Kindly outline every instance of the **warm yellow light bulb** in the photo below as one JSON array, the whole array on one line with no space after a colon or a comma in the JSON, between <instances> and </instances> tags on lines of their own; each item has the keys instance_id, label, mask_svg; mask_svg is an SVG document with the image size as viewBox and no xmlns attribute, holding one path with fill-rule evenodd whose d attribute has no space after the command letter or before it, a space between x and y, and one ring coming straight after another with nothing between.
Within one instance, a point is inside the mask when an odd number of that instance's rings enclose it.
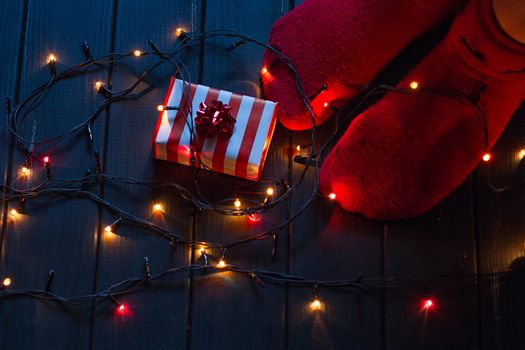
<instances>
[{"instance_id":1,"label":"warm yellow light bulb","mask_svg":"<svg viewBox=\"0 0 525 350\"><path fill-rule=\"evenodd\" d=\"M10 286L12 282L13 281L9 278L4 278L3 282L2 283L4 287Z\"/></svg>"},{"instance_id":2,"label":"warm yellow light bulb","mask_svg":"<svg viewBox=\"0 0 525 350\"><path fill-rule=\"evenodd\" d=\"M296 148L297 151L301 151L302 150L301 145L297 145Z\"/></svg>"},{"instance_id":3,"label":"warm yellow light bulb","mask_svg":"<svg viewBox=\"0 0 525 350\"><path fill-rule=\"evenodd\" d=\"M112 229L111 226L106 226L104 230L105 230L106 233L112 233Z\"/></svg>"},{"instance_id":4,"label":"warm yellow light bulb","mask_svg":"<svg viewBox=\"0 0 525 350\"><path fill-rule=\"evenodd\" d=\"M311 303L310 301L309 308L312 312L313 311L321 310L323 306L322 302L317 298L315 298Z\"/></svg>"},{"instance_id":5,"label":"warm yellow light bulb","mask_svg":"<svg viewBox=\"0 0 525 350\"><path fill-rule=\"evenodd\" d=\"M96 81L98 82L95 82L95 86L98 91L104 84L104 83L100 81Z\"/></svg>"},{"instance_id":6,"label":"warm yellow light bulb","mask_svg":"<svg viewBox=\"0 0 525 350\"><path fill-rule=\"evenodd\" d=\"M240 200L238 199L237 198L234 202L235 209L236 207L237 209L241 207L242 204Z\"/></svg>"},{"instance_id":7,"label":"warm yellow light bulb","mask_svg":"<svg viewBox=\"0 0 525 350\"><path fill-rule=\"evenodd\" d=\"M206 251L206 247L203 246L202 248L201 246L199 250L201 254L204 254Z\"/></svg>"},{"instance_id":8,"label":"warm yellow light bulb","mask_svg":"<svg viewBox=\"0 0 525 350\"><path fill-rule=\"evenodd\" d=\"M221 258L217 265L219 268L224 268L226 265L225 261Z\"/></svg>"},{"instance_id":9,"label":"warm yellow light bulb","mask_svg":"<svg viewBox=\"0 0 525 350\"><path fill-rule=\"evenodd\" d=\"M52 54L51 53L48 57L48 63L52 63L56 62L56 57Z\"/></svg>"},{"instance_id":10,"label":"warm yellow light bulb","mask_svg":"<svg viewBox=\"0 0 525 350\"><path fill-rule=\"evenodd\" d=\"M411 81L409 85L412 90L414 90L418 89L419 85L420 84L416 81Z\"/></svg>"},{"instance_id":11,"label":"warm yellow light bulb","mask_svg":"<svg viewBox=\"0 0 525 350\"><path fill-rule=\"evenodd\" d=\"M268 196L273 196L274 192L274 189L272 187L268 187L270 188L267 188L266 193Z\"/></svg>"},{"instance_id":12,"label":"warm yellow light bulb","mask_svg":"<svg viewBox=\"0 0 525 350\"><path fill-rule=\"evenodd\" d=\"M16 209L12 209L10 212L10 214L13 218L17 216L18 214L17 210Z\"/></svg>"},{"instance_id":13,"label":"warm yellow light bulb","mask_svg":"<svg viewBox=\"0 0 525 350\"><path fill-rule=\"evenodd\" d=\"M519 152L519 154L520 158L524 158L525 156L525 149L521 149Z\"/></svg>"},{"instance_id":14,"label":"warm yellow light bulb","mask_svg":"<svg viewBox=\"0 0 525 350\"><path fill-rule=\"evenodd\" d=\"M488 162L491 158L491 154L489 153L485 153L482 158L484 160L482 161Z\"/></svg>"},{"instance_id":15,"label":"warm yellow light bulb","mask_svg":"<svg viewBox=\"0 0 525 350\"><path fill-rule=\"evenodd\" d=\"M261 70L261 74L263 75L267 75L269 72L267 68L265 67L264 66Z\"/></svg>"},{"instance_id":16,"label":"warm yellow light bulb","mask_svg":"<svg viewBox=\"0 0 525 350\"><path fill-rule=\"evenodd\" d=\"M177 37L181 36L184 32L184 29L182 27L178 27L177 29L176 27L175 33Z\"/></svg>"},{"instance_id":17,"label":"warm yellow light bulb","mask_svg":"<svg viewBox=\"0 0 525 350\"><path fill-rule=\"evenodd\" d=\"M164 111L164 106L163 105L159 105L158 104L157 109L159 112Z\"/></svg>"},{"instance_id":18,"label":"warm yellow light bulb","mask_svg":"<svg viewBox=\"0 0 525 350\"><path fill-rule=\"evenodd\" d=\"M161 204L159 203L155 203L153 206L153 210L155 213L162 212L163 210L163 208Z\"/></svg>"},{"instance_id":19,"label":"warm yellow light bulb","mask_svg":"<svg viewBox=\"0 0 525 350\"><path fill-rule=\"evenodd\" d=\"M139 57L142 55L142 51L138 50L134 50L133 53L134 56Z\"/></svg>"},{"instance_id":20,"label":"warm yellow light bulb","mask_svg":"<svg viewBox=\"0 0 525 350\"><path fill-rule=\"evenodd\" d=\"M30 174L30 169L24 166L20 169L20 175L23 176L29 176Z\"/></svg>"}]
</instances>

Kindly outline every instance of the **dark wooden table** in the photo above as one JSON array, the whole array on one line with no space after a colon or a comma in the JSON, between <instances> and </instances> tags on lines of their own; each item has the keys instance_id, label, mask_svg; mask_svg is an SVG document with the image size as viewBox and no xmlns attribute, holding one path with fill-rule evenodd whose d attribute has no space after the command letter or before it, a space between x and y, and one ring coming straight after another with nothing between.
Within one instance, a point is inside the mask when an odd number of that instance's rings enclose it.
<instances>
[{"instance_id":1,"label":"dark wooden table","mask_svg":"<svg viewBox=\"0 0 525 350\"><path fill-rule=\"evenodd\" d=\"M312 297L312 289L270 285L260 289L248 278L230 273L183 275L168 280L161 288L152 288L124 297L132 313L127 317L117 317L109 302L72 307L26 298L0 300L0 349L208 349L347 349L521 349L525 325L524 278L521 274L495 279L469 278L465 275L519 268L523 265L525 230L522 187L497 195L488 189L487 179L500 186L525 175L516 153L525 143L522 107L495 148L493 162L481 165L456 192L427 214L415 219L390 223L376 222L345 212L327 199L318 199L282 233L276 261L271 260L272 240L245 245L228 253L228 263L301 275L323 280L364 277L407 278L441 274L456 275L427 283L438 305L432 314L421 313L421 302L427 292L409 288L367 293L356 290L319 290L326 310L312 313L307 306ZM0 2L0 95L19 100L50 77L45 58L51 53L56 54L58 71L83 60L80 42L87 39L95 56L146 48L148 38L167 50L174 45L176 26L195 32L227 27L265 41L273 22L297 4L294 0L243 1L103 0L80 1L5 0ZM13 222L8 217L9 203L4 203L2 217L0 275L13 278L12 288L43 288L50 268L56 272L52 290L66 296L89 294L130 276L141 276L144 256L149 256L153 272L200 261L191 249L172 248L163 240L131 226L108 238L102 230L117 218L93 203L79 198L52 197L29 202L27 211ZM156 105L162 101L169 82L170 71L166 69L147 82L156 88L140 101L116 104L94 124L95 143L91 148L82 134L50 149L55 177L79 178L93 165L92 152L99 149L106 174L190 183L190 169L153 160L150 141L157 119ZM59 84L24 122L30 129L35 121L37 139L54 135L84 120L101 101L92 86L98 79L118 89L128 86L153 58L143 59ZM227 217L195 210L173 193L162 193L160 199L167 209L165 217L151 219L195 240L228 241L253 235L282 221L299 208L311 192L312 172L304 185L287 204L255 224L248 224L244 217ZM259 95L258 78L263 49L248 45L228 54L223 49L233 42L219 39L214 45L193 48L186 57L194 82L250 95ZM295 145L307 142L308 132L291 132L278 125L263 174L296 181L304 166L293 162ZM106 200L145 218L151 218L152 192L132 186L105 186L91 189ZM17 173L25 158L13 145L2 112L0 165L3 183L18 186ZM442 28L414 46L396 62L406 70L447 30ZM202 175L201 182L211 197L228 193L217 189L222 182L232 182L227 176ZM394 80L403 74L393 66L384 78Z\"/></svg>"}]
</instances>

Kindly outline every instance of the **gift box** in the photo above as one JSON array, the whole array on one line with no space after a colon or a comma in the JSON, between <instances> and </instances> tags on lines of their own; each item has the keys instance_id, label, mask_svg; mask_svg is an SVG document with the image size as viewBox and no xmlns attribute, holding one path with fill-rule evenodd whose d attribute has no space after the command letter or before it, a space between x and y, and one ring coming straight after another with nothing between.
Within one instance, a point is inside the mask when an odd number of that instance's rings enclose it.
<instances>
[{"instance_id":1,"label":"gift box","mask_svg":"<svg viewBox=\"0 0 525 350\"><path fill-rule=\"evenodd\" d=\"M214 171L251 180L260 180L264 163L276 123L277 103L213 88L202 85L189 83L178 79L172 78L164 103L165 108L160 113L153 140L154 155L156 159L164 160L192 166L192 159L199 159L194 164Z\"/></svg>"}]
</instances>

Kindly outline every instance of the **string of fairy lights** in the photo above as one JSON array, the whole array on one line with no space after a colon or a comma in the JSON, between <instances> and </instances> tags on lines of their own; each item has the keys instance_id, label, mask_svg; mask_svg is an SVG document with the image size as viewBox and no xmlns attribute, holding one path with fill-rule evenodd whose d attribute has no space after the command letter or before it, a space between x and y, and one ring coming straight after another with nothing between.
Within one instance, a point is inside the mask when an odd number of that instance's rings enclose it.
<instances>
[{"instance_id":1,"label":"string of fairy lights","mask_svg":"<svg viewBox=\"0 0 525 350\"><path fill-rule=\"evenodd\" d=\"M58 72L56 55L50 54L47 62L51 75L50 80L38 87L13 107L11 99L6 100L8 128L18 148L27 158L18 171L18 179L24 182L24 188L3 185L2 200L10 205L7 221L16 221L21 212L25 212L26 203L38 197L61 196L65 198L77 197L89 200L112 213L116 220L104 227L105 234L114 235L125 225L133 225L150 234L161 237L173 245L182 245L200 254L202 264L174 268L152 275L148 257L144 259L144 277L126 279L100 292L72 298L67 298L50 291L55 272L50 271L45 289L12 289L13 281L11 277L3 277L0 287L0 299L22 296L74 305L105 299L117 304L117 314L124 315L128 313L128 306L119 300L127 294L142 291L144 286L153 287L154 282L168 276L205 270L217 273L226 271L247 276L261 286L269 283L312 288L314 296L307 306L313 311L325 309L318 292L322 288L353 288L363 291L384 290L414 286L421 290L424 310L435 308L436 302L425 285L436 279L457 277L475 281L474 287L487 280L507 275L508 271L486 274L441 275L412 279L380 278L368 279L363 276L352 279L332 281L315 280L279 272L245 268L226 263L227 250L252 242L273 239L272 258L276 257L279 234L315 200L320 197L318 173L322 160L337 139L339 122L349 122L365 104L370 96L387 93L424 93L448 97L467 103L477 112L481 123L487 132L485 115L474 97L456 93L441 93L422 88L419 82L413 81L405 88L397 88L387 85L355 85L361 92L358 102L348 110L334 109L328 101L322 101L327 86L323 85L311 97L306 94L298 74L292 62L279 50L260 41L230 30L215 30L202 33L188 33L177 27L176 34L178 39L172 51L164 52L152 41L148 42L150 50L137 50L121 53L112 53L95 59L86 41L81 44L86 61ZM295 156L294 161L305 165L296 182L291 184L285 179L265 178L256 183L244 183L231 192L251 195L247 197L235 196L217 201L208 200L201 192L197 175L200 171L208 171L195 152L195 132L191 118L193 112L188 93L179 106L157 105L158 111L185 108L186 123L190 129L190 139L194 180L192 189L177 183L163 183L105 174L98 150L93 153L93 172L81 177L68 179L56 177L48 150L52 145L87 132L89 142L94 145L92 127L100 115L114 103L138 100L152 90L150 86L140 90L139 85L162 64L172 64L176 77L188 82L192 81L190 72L180 57L182 52L193 45L214 38L225 38L236 41L226 48L226 52L231 52L249 43L261 46L273 52L278 59L269 66L261 69L261 79L272 75L271 68L277 64L285 64L295 80L297 90L312 121L311 139L308 144L295 146L297 152L308 151L304 154ZM250 220L259 220L261 215L272 211L288 202L294 192L305 182L306 175L311 167L315 173L311 194L299 208L276 226L252 236L227 242L197 241L163 227L148 219L142 218L120 208L89 189L94 184L129 185L147 187L153 192L152 215L164 213L165 209L156 194L165 190L172 190L196 208L228 216L245 216ZM153 56L159 59L145 69L130 86L120 91L112 91L102 80L94 83L95 90L104 99L84 121L60 134L41 140L28 139L24 135L23 123L29 113L44 100L48 92L59 82L91 73L130 58ZM323 108L330 108L336 116L334 126L326 140L318 144L315 123L315 113L311 106L312 101L320 99ZM45 170L45 179L35 185L29 185L35 176L37 166ZM329 193L326 200L336 200L337 193ZM489 162L491 155L487 152L482 159ZM241 188L257 188L253 191L241 191ZM520 150L521 159L525 156L525 150Z\"/></svg>"}]
</instances>

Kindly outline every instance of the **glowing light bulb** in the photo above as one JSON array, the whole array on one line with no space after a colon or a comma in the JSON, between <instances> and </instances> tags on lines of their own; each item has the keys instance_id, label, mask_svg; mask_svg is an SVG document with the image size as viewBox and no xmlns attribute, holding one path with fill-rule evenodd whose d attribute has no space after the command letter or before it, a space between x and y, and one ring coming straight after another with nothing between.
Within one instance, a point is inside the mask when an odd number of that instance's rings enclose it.
<instances>
[{"instance_id":1,"label":"glowing light bulb","mask_svg":"<svg viewBox=\"0 0 525 350\"><path fill-rule=\"evenodd\" d=\"M3 282L2 283L4 287L7 287L11 285L12 281L10 278L4 278Z\"/></svg>"},{"instance_id":2,"label":"glowing light bulb","mask_svg":"<svg viewBox=\"0 0 525 350\"><path fill-rule=\"evenodd\" d=\"M227 265L226 264L224 260L224 259L221 258L217 265L217 267L222 268L223 268Z\"/></svg>"},{"instance_id":3,"label":"glowing light bulb","mask_svg":"<svg viewBox=\"0 0 525 350\"><path fill-rule=\"evenodd\" d=\"M30 174L30 169L27 167L23 166L20 170L20 175L26 177L28 177Z\"/></svg>"},{"instance_id":4,"label":"glowing light bulb","mask_svg":"<svg viewBox=\"0 0 525 350\"><path fill-rule=\"evenodd\" d=\"M136 57L140 57L142 55L142 51L138 50L134 50L133 53L134 56Z\"/></svg>"},{"instance_id":5,"label":"glowing light bulb","mask_svg":"<svg viewBox=\"0 0 525 350\"><path fill-rule=\"evenodd\" d=\"M55 63L56 61L56 57L52 54L51 53L48 57L48 63Z\"/></svg>"},{"instance_id":6,"label":"glowing light bulb","mask_svg":"<svg viewBox=\"0 0 525 350\"><path fill-rule=\"evenodd\" d=\"M249 220L251 222L255 223L260 221L260 218L257 214L253 213L252 213L247 215L247 220Z\"/></svg>"},{"instance_id":7,"label":"glowing light bulb","mask_svg":"<svg viewBox=\"0 0 525 350\"><path fill-rule=\"evenodd\" d=\"M106 226L105 229L104 229L106 233L112 233L112 227L109 225L110 226Z\"/></svg>"},{"instance_id":8,"label":"glowing light bulb","mask_svg":"<svg viewBox=\"0 0 525 350\"><path fill-rule=\"evenodd\" d=\"M297 145L296 148L297 151L301 151L302 149L301 145Z\"/></svg>"},{"instance_id":9,"label":"glowing light bulb","mask_svg":"<svg viewBox=\"0 0 525 350\"><path fill-rule=\"evenodd\" d=\"M427 310L435 306L435 302L430 298L426 299L425 299L423 304L423 308L426 310Z\"/></svg>"},{"instance_id":10,"label":"glowing light bulb","mask_svg":"<svg viewBox=\"0 0 525 350\"><path fill-rule=\"evenodd\" d=\"M120 304L117 308L117 310L118 314L123 315L125 315L127 313L128 309L126 305L124 304Z\"/></svg>"},{"instance_id":11,"label":"glowing light bulb","mask_svg":"<svg viewBox=\"0 0 525 350\"><path fill-rule=\"evenodd\" d=\"M10 212L11 217L15 218L18 214L18 211L16 209L12 209Z\"/></svg>"},{"instance_id":12,"label":"glowing light bulb","mask_svg":"<svg viewBox=\"0 0 525 350\"><path fill-rule=\"evenodd\" d=\"M161 204L159 203L155 203L153 206L153 212L156 213L163 212L163 208Z\"/></svg>"},{"instance_id":13,"label":"glowing light bulb","mask_svg":"<svg viewBox=\"0 0 525 350\"><path fill-rule=\"evenodd\" d=\"M46 155L43 159L44 163L46 163L46 164L50 162L50 158L47 156Z\"/></svg>"},{"instance_id":14,"label":"glowing light bulb","mask_svg":"<svg viewBox=\"0 0 525 350\"><path fill-rule=\"evenodd\" d=\"M261 74L264 75L270 74L269 73L269 72L267 68L265 67L264 66L261 70Z\"/></svg>"},{"instance_id":15,"label":"glowing light bulb","mask_svg":"<svg viewBox=\"0 0 525 350\"><path fill-rule=\"evenodd\" d=\"M184 29L181 27L177 27L175 31L175 35L178 37L182 35L184 33Z\"/></svg>"},{"instance_id":16,"label":"glowing light bulb","mask_svg":"<svg viewBox=\"0 0 525 350\"><path fill-rule=\"evenodd\" d=\"M159 112L164 111L164 106L163 105L159 105L158 104L157 109Z\"/></svg>"},{"instance_id":17,"label":"glowing light bulb","mask_svg":"<svg viewBox=\"0 0 525 350\"><path fill-rule=\"evenodd\" d=\"M97 90L100 90L103 85L104 87L104 83L100 81L96 81L98 82L95 82L95 86Z\"/></svg>"},{"instance_id":18,"label":"glowing light bulb","mask_svg":"<svg viewBox=\"0 0 525 350\"><path fill-rule=\"evenodd\" d=\"M202 246L199 250L201 254L204 254L206 251L206 247Z\"/></svg>"},{"instance_id":19,"label":"glowing light bulb","mask_svg":"<svg viewBox=\"0 0 525 350\"><path fill-rule=\"evenodd\" d=\"M491 158L491 154L489 153L485 153L482 158L484 160L482 161L488 162Z\"/></svg>"},{"instance_id":20,"label":"glowing light bulb","mask_svg":"<svg viewBox=\"0 0 525 350\"><path fill-rule=\"evenodd\" d=\"M266 193L268 196L273 196L274 192L274 189L272 187L268 187L270 188L267 188Z\"/></svg>"},{"instance_id":21,"label":"glowing light bulb","mask_svg":"<svg viewBox=\"0 0 525 350\"><path fill-rule=\"evenodd\" d=\"M520 159L524 157L525 157L525 149L521 149L519 152L519 155Z\"/></svg>"},{"instance_id":22,"label":"glowing light bulb","mask_svg":"<svg viewBox=\"0 0 525 350\"><path fill-rule=\"evenodd\" d=\"M324 108L327 108L329 105L328 101L327 103L326 101L323 105Z\"/></svg>"},{"instance_id":23,"label":"glowing light bulb","mask_svg":"<svg viewBox=\"0 0 525 350\"><path fill-rule=\"evenodd\" d=\"M416 81L411 81L409 85L412 90L414 90L418 89L419 85L420 84Z\"/></svg>"},{"instance_id":24,"label":"glowing light bulb","mask_svg":"<svg viewBox=\"0 0 525 350\"><path fill-rule=\"evenodd\" d=\"M242 204L240 200L238 199L237 198L234 202L234 207L238 209L240 208Z\"/></svg>"},{"instance_id":25,"label":"glowing light bulb","mask_svg":"<svg viewBox=\"0 0 525 350\"><path fill-rule=\"evenodd\" d=\"M323 303L316 297L314 300L309 303L309 309L312 311L317 311L322 309L323 307Z\"/></svg>"},{"instance_id":26,"label":"glowing light bulb","mask_svg":"<svg viewBox=\"0 0 525 350\"><path fill-rule=\"evenodd\" d=\"M331 193L328 195L329 199L334 200L335 200L336 196L336 194L332 192L333 193Z\"/></svg>"}]
</instances>

